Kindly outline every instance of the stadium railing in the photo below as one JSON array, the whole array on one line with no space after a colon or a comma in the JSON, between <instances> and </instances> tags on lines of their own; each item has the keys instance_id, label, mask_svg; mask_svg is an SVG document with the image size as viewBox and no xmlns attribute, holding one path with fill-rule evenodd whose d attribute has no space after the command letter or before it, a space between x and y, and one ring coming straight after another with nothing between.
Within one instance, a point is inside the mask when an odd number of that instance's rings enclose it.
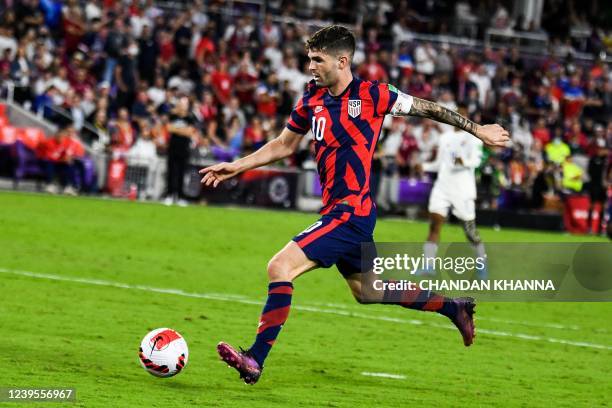
<instances>
[{"instance_id":1,"label":"stadium railing","mask_svg":"<svg viewBox=\"0 0 612 408\"><path fill-rule=\"evenodd\" d=\"M548 48L549 38L547 34L542 32L522 32L511 30L503 30L490 28L485 31L485 45L492 47L501 47L518 46L520 50L531 52L540 52Z\"/></svg>"}]
</instances>

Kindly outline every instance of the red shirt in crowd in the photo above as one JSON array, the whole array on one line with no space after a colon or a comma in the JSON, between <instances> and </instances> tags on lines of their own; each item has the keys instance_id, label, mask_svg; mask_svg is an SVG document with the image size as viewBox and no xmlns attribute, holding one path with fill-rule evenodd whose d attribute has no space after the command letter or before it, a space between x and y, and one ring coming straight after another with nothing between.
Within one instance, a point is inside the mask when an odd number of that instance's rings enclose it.
<instances>
[{"instance_id":1,"label":"red shirt in crowd","mask_svg":"<svg viewBox=\"0 0 612 408\"><path fill-rule=\"evenodd\" d=\"M542 146L544 146L550 142L551 138L550 130L548 128L544 127L542 128L536 128L532 130L533 137L541 142Z\"/></svg>"},{"instance_id":2,"label":"red shirt in crowd","mask_svg":"<svg viewBox=\"0 0 612 408\"><path fill-rule=\"evenodd\" d=\"M117 125L116 131L113 137L114 147L120 150L128 150L133 144L135 140L135 132L131 124L119 122Z\"/></svg>"},{"instance_id":3,"label":"red shirt in crowd","mask_svg":"<svg viewBox=\"0 0 612 408\"><path fill-rule=\"evenodd\" d=\"M604 70L602 66L600 65L595 65L591 68L590 73L590 77L596 79L598 79L603 76L604 72Z\"/></svg>"},{"instance_id":4,"label":"red shirt in crowd","mask_svg":"<svg viewBox=\"0 0 612 408\"><path fill-rule=\"evenodd\" d=\"M245 145L249 145L260 144L264 141L264 135L263 131L260 126L254 127L255 126L250 126L245 129L244 135L244 139Z\"/></svg>"},{"instance_id":5,"label":"red shirt in crowd","mask_svg":"<svg viewBox=\"0 0 612 408\"><path fill-rule=\"evenodd\" d=\"M62 157L62 161L70 161L76 158L82 158L85 154L85 150L83 145L80 140L74 136L66 136L61 138Z\"/></svg>"},{"instance_id":6,"label":"red shirt in crowd","mask_svg":"<svg viewBox=\"0 0 612 408\"><path fill-rule=\"evenodd\" d=\"M429 99L431 95L432 91L432 86L426 82L412 81L409 85L408 89L408 93L413 96L420 98Z\"/></svg>"},{"instance_id":7,"label":"red shirt in crowd","mask_svg":"<svg viewBox=\"0 0 612 408\"><path fill-rule=\"evenodd\" d=\"M558 101L561 101L563 98L563 90L557 85L552 85L551 88L550 92L552 97Z\"/></svg>"},{"instance_id":8,"label":"red shirt in crowd","mask_svg":"<svg viewBox=\"0 0 612 408\"><path fill-rule=\"evenodd\" d=\"M68 135L60 137L53 137L45 140L39 144L37 151L37 156L41 159L56 162L68 162L76 158L82 158L85 154L85 150L81 141L77 138L73 136L66 136Z\"/></svg>"},{"instance_id":9,"label":"red shirt in crowd","mask_svg":"<svg viewBox=\"0 0 612 408\"><path fill-rule=\"evenodd\" d=\"M82 22L77 20L75 17L74 20L70 14L64 15L62 21L64 37L64 42L66 50L70 53L74 52L77 48L80 41L85 32Z\"/></svg>"},{"instance_id":10,"label":"red shirt in crowd","mask_svg":"<svg viewBox=\"0 0 612 408\"><path fill-rule=\"evenodd\" d=\"M584 103L584 98L564 98L563 109L564 115L566 119L570 119L577 118L581 114Z\"/></svg>"},{"instance_id":11,"label":"red shirt in crowd","mask_svg":"<svg viewBox=\"0 0 612 408\"><path fill-rule=\"evenodd\" d=\"M175 50L174 45L170 36L168 39L164 39L160 40L159 49L159 54L161 59L165 64L171 61L175 54Z\"/></svg>"},{"instance_id":12,"label":"red shirt in crowd","mask_svg":"<svg viewBox=\"0 0 612 408\"><path fill-rule=\"evenodd\" d=\"M408 164L410 160L413 153L418 152L418 144L414 136L408 132L403 135L402 141L400 147L398 151L398 155L402 162L404 166Z\"/></svg>"},{"instance_id":13,"label":"red shirt in crowd","mask_svg":"<svg viewBox=\"0 0 612 408\"><path fill-rule=\"evenodd\" d=\"M516 160L512 160L510 163L509 170L510 180L512 184L517 186L521 186L525 180L527 175L527 169L524 164Z\"/></svg>"},{"instance_id":14,"label":"red shirt in crowd","mask_svg":"<svg viewBox=\"0 0 612 408\"><path fill-rule=\"evenodd\" d=\"M37 156L41 159L55 162L59 162L62 156L62 150L61 139L54 137L45 140L39 144L37 152Z\"/></svg>"},{"instance_id":15,"label":"red shirt in crowd","mask_svg":"<svg viewBox=\"0 0 612 408\"><path fill-rule=\"evenodd\" d=\"M276 114L278 106L278 93L274 90L267 88L263 90L263 85L258 92L256 108L258 113L259 114L266 117L274 117Z\"/></svg>"},{"instance_id":16,"label":"red shirt in crowd","mask_svg":"<svg viewBox=\"0 0 612 408\"><path fill-rule=\"evenodd\" d=\"M153 127L152 132L154 140L156 145L162 147L167 146L170 139L170 134L168 130L168 125L160 123Z\"/></svg>"},{"instance_id":17,"label":"red shirt in crowd","mask_svg":"<svg viewBox=\"0 0 612 408\"><path fill-rule=\"evenodd\" d=\"M213 120L217 115L218 111L217 107L215 105L211 104L206 104L204 103L200 105L200 109L199 110L202 117L205 121Z\"/></svg>"},{"instance_id":18,"label":"red shirt in crowd","mask_svg":"<svg viewBox=\"0 0 612 408\"><path fill-rule=\"evenodd\" d=\"M579 148L586 152L589 148L589 141L585 134L581 131L573 132L575 131L571 131L565 134L565 138L566 142L575 148Z\"/></svg>"},{"instance_id":19,"label":"red shirt in crowd","mask_svg":"<svg viewBox=\"0 0 612 408\"><path fill-rule=\"evenodd\" d=\"M70 81L72 87L78 95L82 96L88 91L93 91L95 87L95 80L92 79L91 76L77 73L73 80Z\"/></svg>"},{"instance_id":20,"label":"red shirt in crowd","mask_svg":"<svg viewBox=\"0 0 612 408\"><path fill-rule=\"evenodd\" d=\"M475 70L475 68L471 62L467 61L462 61L461 59L456 65L455 72L458 80L463 81L467 80L468 75L473 71Z\"/></svg>"},{"instance_id":21,"label":"red shirt in crowd","mask_svg":"<svg viewBox=\"0 0 612 408\"><path fill-rule=\"evenodd\" d=\"M207 54L215 53L216 48L215 44L211 39L207 37L202 37L196 46L195 53L194 57L196 61L202 61Z\"/></svg>"},{"instance_id":22,"label":"red shirt in crowd","mask_svg":"<svg viewBox=\"0 0 612 408\"><path fill-rule=\"evenodd\" d=\"M230 75L226 72L218 71L212 72L211 79L212 85L219 103L224 104L228 102L231 95L232 85L232 79Z\"/></svg>"},{"instance_id":23,"label":"red shirt in crowd","mask_svg":"<svg viewBox=\"0 0 612 408\"><path fill-rule=\"evenodd\" d=\"M387 75L385 70L381 64L377 62L372 62L370 63L364 63L360 70L360 77L365 80L369 81L373 81L386 82L387 78Z\"/></svg>"},{"instance_id":24,"label":"red shirt in crowd","mask_svg":"<svg viewBox=\"0 0 612 408\"><path fill-rule=\"evenodd\" d=\"M254 91L256 88L258 82L258 78L254 75L248 72L238 72L234 78L234 86L235 94L242 104L249 104L253 103L254 95Z\"/></svg>"}]
</instances>

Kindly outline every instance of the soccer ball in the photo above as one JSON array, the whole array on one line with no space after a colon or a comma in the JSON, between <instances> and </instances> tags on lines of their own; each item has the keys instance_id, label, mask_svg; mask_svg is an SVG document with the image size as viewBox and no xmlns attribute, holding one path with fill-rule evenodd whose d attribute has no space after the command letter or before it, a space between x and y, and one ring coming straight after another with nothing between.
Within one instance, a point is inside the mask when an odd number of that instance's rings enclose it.
<instances>
[{"instance_id":1,"label":"soccer ball","mask_svg":"<svg viewBox=\"0 0 612 408\"><path fill-rule=\"evenodd\" d=\"M181 372L187 364L188 360L188 348L185 339L177 332L168 328L158 328L148 333L142 340L139 351L139 357L141 365L151 374L157 377L171 377Z\"/></svg>"}]
</instances>

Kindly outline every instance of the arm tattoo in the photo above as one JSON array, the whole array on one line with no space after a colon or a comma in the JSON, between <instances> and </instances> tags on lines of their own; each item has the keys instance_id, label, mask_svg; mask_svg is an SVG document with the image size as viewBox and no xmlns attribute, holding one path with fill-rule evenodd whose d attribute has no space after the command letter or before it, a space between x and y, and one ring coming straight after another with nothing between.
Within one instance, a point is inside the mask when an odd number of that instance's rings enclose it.
<instances>
[{"instance_id":1,"label":"arm tattoo","mask_svg":"<svg viewBox=\"0 0 612 408\"><path fill-rule=\"evenodd\" d=\"M458 113L433 102L415 97L414 96L412 105L410 110L409 115L414 116L428 118L457 127L470 133L476 135L478 125L470 120L462 116Z\"/></svg>"}]
</instances>

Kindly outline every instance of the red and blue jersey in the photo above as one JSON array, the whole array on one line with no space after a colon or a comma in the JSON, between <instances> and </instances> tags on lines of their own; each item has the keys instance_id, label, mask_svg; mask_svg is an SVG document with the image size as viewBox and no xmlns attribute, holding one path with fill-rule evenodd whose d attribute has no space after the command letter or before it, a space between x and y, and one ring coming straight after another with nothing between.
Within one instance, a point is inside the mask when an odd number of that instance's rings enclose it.
<instances>
[{"instance_id":1,"label":"red and blue jersey","mask_svg":"<svg viewBox=\"0 0 612 408\"><path fill-rule=\"evenodd\" d=\"M311 130L314 136L315 154L322 190L323 207L320 214L327 214L338 204L348 205L356 216L369 216L374 206L370 194L371 165L385 115L389 113L398 98L397 90L392 86L354 78L347 88L339 96L333 96L328 92L328 88L320 88L316 86L314 80L309 83L307 90L292 112L286 127L293 132L304 134Z\"/></svg>"}]
</instances>

